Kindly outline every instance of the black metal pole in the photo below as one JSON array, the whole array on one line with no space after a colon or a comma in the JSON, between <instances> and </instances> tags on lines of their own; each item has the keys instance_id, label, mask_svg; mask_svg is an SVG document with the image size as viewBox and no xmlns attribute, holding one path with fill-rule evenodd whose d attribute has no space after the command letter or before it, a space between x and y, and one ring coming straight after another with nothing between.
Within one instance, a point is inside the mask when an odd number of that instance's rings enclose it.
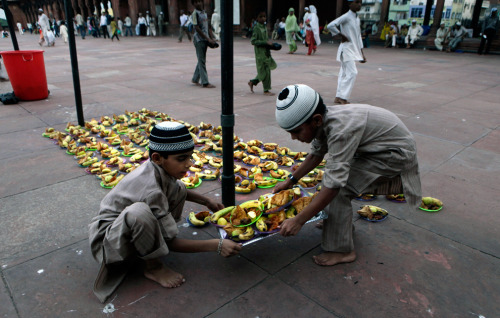
<instances>
[{"instance_id":1,"label":"black metal pole","mask_svg":"<svg viewBox=\"0 0 500 318\"><path fill-rule=\"evenodd\" d=\"M64 0L66 20L67 28L68 28L69 44L71 62L73 79L74 90L78 124L83 127L85 123L83 114L81 92L79 74L77 55L75 37L74 33L73 18L73 10L71 2L72 1Z\"/></svg>"},{"instance_id":2,"label":"black metal pole","mask_svg":"<svg viewBox=\"0 0 500 318\"><path fill-rule=\"evenodd\" d=\"M221 36L221 85L222 105L221 124L222 128L223 152L222 194L222 203L226 206L230 206L235 205L234 161L233 152L233 145L234 127L235 119L233 111L233 0L221 0L221 21L222 25Z\"/></svg>"},{"instance_id":3,"label":"black metal pole","mask_svg":"<svg viewBox=\"0 0 500 318\"><path fill-rule=\"evenodd\" d=\"M6 17L9 29L11 34L11 38L15 52L19 50L19 48L15 31L12 19L12 15L8 7L8 5L7 0L2 0L2 5L5 12Z\"/></svg>"}]
</instances>

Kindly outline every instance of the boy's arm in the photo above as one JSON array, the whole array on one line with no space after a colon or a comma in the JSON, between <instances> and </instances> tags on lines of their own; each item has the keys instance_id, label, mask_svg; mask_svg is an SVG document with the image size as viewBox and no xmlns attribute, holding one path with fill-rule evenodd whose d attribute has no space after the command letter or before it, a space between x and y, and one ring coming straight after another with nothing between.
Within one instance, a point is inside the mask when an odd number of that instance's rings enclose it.
<instances>
[{"instance_id":1,"label":"boy's arm","mask_svg":"<svg viewBox=\"0 0 500 318\"><path fill-rule=\"evenodd\" d=\"M188 253L207 252L213 252L218 251L220 243L220 253L223 257L227 257L238 254L242 247L242 245L227 239L221 240L217 239L203 240L194 240L175 238L166 242L170 250L176 252Z\"/></svg>"},{"instance_id":2,"label":"boy's arm","mask_svg":"<svg viewBox=\"0 0 500 318\"><path fill-rule=\"evenodd\" d=\"M339 189L334 189L323 187L322 188L318 195L312 200L310 204L305 207L304 210L295 217L290 219L286 219L280 226L280 234L283 236L292 236L297 234L305 223L320 212L322 210L335 198L339 191Z\"/></svg>"},{"instance_id":3,"label":"boy's arm","mask_svg":"<svg viewBox=\"0 0 500 318\"><path fill-rule=\"evenodd\" d=\"M211 199L194 191L189 191L188 189L186 200L189 201L197 203L205 206L214 212L218 211L224 208L224 205L221 203Z\"/></svg>"},{"instance_id":4,"label":"boy's arm","mask_svg":"<svg viewBox=\"0 0 500 318\"><path fill-rule=\"evenodd\" d=\"M324 156L320 156L309 154L304 161L295 172L292 173L295 179L299 180L309 172L318 166L323 160ZM273 193L277 193L283 190L291 188L294 185L289 178L280 183L274 188Z\"/></svg>"}]
</instances>

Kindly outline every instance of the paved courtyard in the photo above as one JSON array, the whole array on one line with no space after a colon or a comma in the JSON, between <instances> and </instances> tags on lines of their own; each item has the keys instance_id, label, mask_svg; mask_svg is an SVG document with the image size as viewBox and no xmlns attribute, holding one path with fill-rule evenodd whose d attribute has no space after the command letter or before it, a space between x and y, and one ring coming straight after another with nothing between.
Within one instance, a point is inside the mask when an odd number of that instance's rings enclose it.
<instances>
[{"instance_id":1,"label":"paved courtyard","mask_svg":"<svg viewBox=\"0 0 500 318\"><path fill-rule=\"evenodd\" d=\"M418 50L370 48L364 50L369 63L358 65L359 74L350 100L383 107L396 113L414 134L417 141L424 196L435 196L445 203L440 213L407 212L404 204L394 203L380 197L372 203L388 210L391 216L382 223L370 223L358 218L355 212L362 202L354 202L356 262L332 267L319 267L313 263L312 256L320 253L321 232L311 224L306 225L296 237L286 238L277 235L245 247L239 256L225 259L214 254L173 254L166 258L167 264L186 276L186 283L179 288L165 289L143 277L140 272L133 272L106 304L101 304L92 293L92 286L99 267L90 254L86 226L98 210L100 201L108 191L100 187L95 177L85 173L73 159L41 135L47 126L63 130L67 122L77 122L68 47L59 38L55 47L43 48L50 94L49 99L0 107L0 275L0 317L376 317L498 317L500 310L500 227L498 203L500 166L500 57ZM215 89L198 88L190 83L196 60L194 46L186 40L178 44L175 37L151 38L122 38L120 42L88 38L76 38L85 120L145 108L160 111L193 124L204 122L219 125L221 102L220 50L209 50L207 62L209 78ZM247 83L256 71L252 47L247 39L234 38L234 106L236 117L235 133L245 140L258 139L303 151L309 151L308 145L293 141L276 124L274 118L275 98L264 96L260 84L251 95ZM305 83L319 91L328 105L334 100L339 65L335 60L338 43L323 43L315 56L306 56L304 46L294 55L286 54L286 49L272 53L279 67L272 74L273 91L277 93L288 84ZM198 228L186 227L180 222L180 237L202 239L218 237L214 227ZM20 48L26 50L39 49L36 35L18 36ZM197 191L220 199L220 183L205 182ZM239 202L258 197L264 189L251 194L236 196ZM12 50L10 39L0 39L0 50ZM184 214L201 209L197 204L187 204ZM8 83L0 83L0 93L13 91Z\"/></svg>"}]
</instances>

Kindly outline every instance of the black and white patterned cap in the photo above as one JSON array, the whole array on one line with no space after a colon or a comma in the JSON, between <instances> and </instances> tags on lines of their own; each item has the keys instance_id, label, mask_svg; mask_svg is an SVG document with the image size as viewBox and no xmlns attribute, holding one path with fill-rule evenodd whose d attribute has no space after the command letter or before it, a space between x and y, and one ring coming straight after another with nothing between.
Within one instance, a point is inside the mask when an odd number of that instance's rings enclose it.
<instances>
[{"instance_id":1,"label":"black and white patterned cap","mask_svg":"<svg viewBox=\"0 0 500 318\"><path fill-rule=\"evenodd\" d=\"M308 86L303 84L296 84L294 85L290 85L284 88L277 97L276 104L276 111L275 113L276 119L281 128L288 131L295 129L302 124L313 114L316 109L320 99L319 95L315 90Z\"/></svg>"},{"instance_id":2,"label":"black and white patterned cap","mask_svg":"<svg viewBox=\"0 0 500 318\"><path fill-rule=\"evenodd\" d=\"M162 122L154 126L149 137L149 149L153 151L157 151L169 154L177 154L190 151L194 149L194 141L186 126L177 122L165 121L167 122Z\"/></svg>"}]
</instances>

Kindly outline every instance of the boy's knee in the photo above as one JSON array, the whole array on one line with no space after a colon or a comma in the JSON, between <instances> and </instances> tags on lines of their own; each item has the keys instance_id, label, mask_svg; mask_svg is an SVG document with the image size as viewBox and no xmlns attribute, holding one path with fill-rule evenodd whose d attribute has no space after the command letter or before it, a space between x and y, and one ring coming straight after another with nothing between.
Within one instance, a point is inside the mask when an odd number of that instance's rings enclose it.
<instances>
[{"instance_id":1,"label":"boy's knee","mask_svg":"<svg viewBox=\"0 0 500 318\"><path fill-rule=\"evenodd\" d=\"M124 213L125 221L128 227L131 228L135 227L139 225L141 226L153 224L156 220L156 219L148 205L142 202L136 202L125 209L122 213Z\"/></svg>"}]
</instances>

